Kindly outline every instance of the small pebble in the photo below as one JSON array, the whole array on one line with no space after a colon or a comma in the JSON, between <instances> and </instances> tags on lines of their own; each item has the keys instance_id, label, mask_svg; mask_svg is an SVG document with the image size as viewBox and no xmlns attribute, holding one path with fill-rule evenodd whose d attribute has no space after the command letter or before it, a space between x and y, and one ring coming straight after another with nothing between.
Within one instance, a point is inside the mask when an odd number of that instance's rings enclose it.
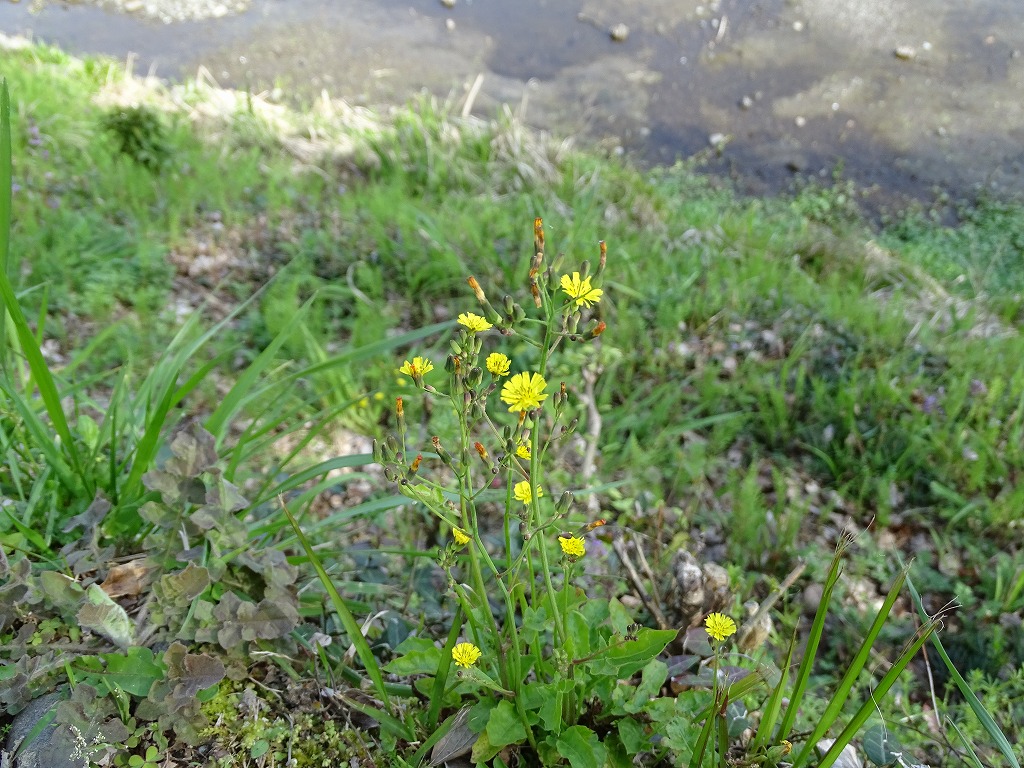
<instances>
[{"instance_id":1,"label":"small pebble","mask_svg":"<svg viewBox=\"0 0 1024 768\"><path fill-rule=\"evenodd\" d=\"M611 40L618 42L623 42L629 37L629 27L623 23L619 23L610 28L609 33Z\"/></svg>"},{"instance_id":2,"label":"small pebble","mask_svg":"<svg viewBox=\"0 0 1024 768\"><path fill-rule=\"evenodd\" d=\"M456 4L456 0L440 0L441 4L446 8L453 8Z\"/></svg>"},{"instance_id":3,"label":"small pebble","mask_svg":"<svg viewBox=\"0 0 1024 768\"><path fill-rule=\"evenodd\" d=\"M446 30L450 32L454 30L456 26L456 24L454 20L448 17L445 21Z\"/></svg>"},{"instance_id":4,"label":"small pebble","mask_svg":"<svg viewBox=\"0 0 1024 768\"><path fill-rule=\"evenodd\" d=\"M792 27L794 31L798 32L802 32L804 29L804 22L798 20L793 22Z\"/></svg>"},{"instance_id":5,"label":"small pebble","mask_svg":"<svg viewBox=\"0 0 1024 768\"><path fill-rule=\"evenodd\" d=\"M804 127L807 122L806 118L803 116L797 116L794 120L795 125L800 128Z\"/></svg>"},{"instance_id":6,"label":"small pebble","mask_svg":"<svg viewBox=\"0 0 1024 768\"><path fill-rule=\"evenodd\" d=\"M913 46L907 45L899 45L894 51L894 55L901 60L911 60L915 58L917 54L916 50Z\"/></svg>"}]
</instances>

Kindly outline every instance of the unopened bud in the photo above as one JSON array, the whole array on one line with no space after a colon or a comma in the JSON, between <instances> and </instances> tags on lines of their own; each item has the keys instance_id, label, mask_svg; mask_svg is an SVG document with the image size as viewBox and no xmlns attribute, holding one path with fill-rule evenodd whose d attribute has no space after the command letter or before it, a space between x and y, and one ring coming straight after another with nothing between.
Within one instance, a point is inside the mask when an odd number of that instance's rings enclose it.
<instances>
[{"instance_id":1,"label":"unopened bud","mask_svg":"<svg viewBox=\"0 0 1024 768\"><path fill-rule=\"evenodd\" d=\"M439 436L433 436L432 441L435 451L440 459L446 464L451 465L451 455L442 447Z\"/></svg>"},{"instance_id":2,"label":"unopened bud","mask_svg":"<svg viewBox=\"0 0 1024 768\"><path fill-rule=\"evenodd\" d=\"M391 455L394 456L398 452L399 448L399 444L397 440L394 435L389 435L386 439L386 445Z\"/></svg>"},{"instance_id":3,"label":"unopened bud","mask_svg":"<svg viewBox=\"0 0 1024 768\"><path fill-rule=\"evenodd\" d=\"M470 387L475 387L480 385L482 381L483 375L482 369L478 367L474 367L467 375L466 380Z\"/></svg>"},{"instance_id":4,"label":"unopened bud","mask_svg":"<svg viewBox=\"0 0 1024 768\"><path fill-rule=\"evenodd\" d=\"M524 319L526 315L525 310L518 304L514 305L513 315L515 322L520 322Z\"/></svg>"},{"instance_id":5,"label":"unopened bud","mask_svg":"<svg viewBox=\"0 0 1024 768\"><path fill-rule=\"evenodd\" d=\"M372 451L374 462L379 464L383 462L383 454L381 445L377 439L372 440Z\"/></svg>"},{"instance_id":6,"label":"unopened bud","mask_svg":"<svg viewBox=\"0 0 1024 768\"><path fill-rule=\"evenodd\" d=\"M560 497L555 507L555 515L563 515L567 513L574 499L573 493L566 491Z\"/></svg>"},{"instance_id":7,"label":"unopened bud","mask_svg":"<svg viewBox=\"0 0 1024 768\"><path fill-rule=\"evenodd\" d=\"M486 296L474 276L469 276L467 281L474 293L478 301L482 303L486 303Z\"/></svg>"},{"instance_id":8,"label":"unopened bud","mask_svg":"<svg viewBox=\"0 0 1024 768\"><path fill-rule=\"evenodd\" d=\"M585 279L589 274L590 266L591 266L589 260L584 260L581 265L580 273L581 277Z\"/></svg>"},{"instance_id":9,"label":"unopened bud","mask_svg":"<svg viewBox=\"0 0 1024 768\"><path fill-rule=\"evenodd\" d=\"M601 240L599 243L599 249L600 253L599 262L595 278L599 280L605 270L607 258L607 248L605 240Z\"/></svg>"},{"instance_id":10,"label":"unopened bud","mask_svg":"<svg viewBox=\"0 0 1024 768\"><path fill-rule=\"evenodd\" d=\"M592 337L595 338L601 335L605 331L607 327L605 321L599 321L592 331L590 332Z\"/></svg>"},{"instance_id":11,"label":"unopened bud","mask_svg":"<svg viewBox=\"0 0 1024 768\"><path fill-rule=\"evenodd\" d=\"M513 299L510 295L505 295L503 298L503 304L506 314L510 316L514 316L515 303Z\"/></svg>"},{"instance_id":12,"label":"unopened bud","mask_svg":"<svg viewBox=\"0 0 1024 768\"><path fill-rule=\"evenodd\" d=\"M456 356L463 354L463 346L461 342L456 338L452 338L449 343L452 351Z\"/></svg>"}]
</instances>

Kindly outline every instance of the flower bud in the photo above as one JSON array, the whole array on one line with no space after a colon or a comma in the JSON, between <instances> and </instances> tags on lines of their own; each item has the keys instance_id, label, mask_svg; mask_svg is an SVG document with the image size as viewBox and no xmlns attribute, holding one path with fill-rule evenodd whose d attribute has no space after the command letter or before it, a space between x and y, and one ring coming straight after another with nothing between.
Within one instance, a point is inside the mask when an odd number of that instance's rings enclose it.
<instances>
[{"instance_id":1,"label":"flower bud","mask_svg":"<svg viewBox=\"0 0 1024 768\"><path fill-rule=\"evenodd\" d=\"M574 499L573 493L566 491L560 497L555 507L555 511L556 517L567 513Z\"/></svg>"},{"instance_id":2,"label":"flower bud","mask_svg":"<svg viewBox=\"0 0 1024 768\"><path fill-rule=\"evenodd\" d=\"M445 464L450 466L452 462L451 456L445 448L441 444L439 436L432 436L432 443L438 456Z\"/></svg>"},{"instance_id":3,"label":"flower bud","mask_svg":"<svg viewBox=\"0 0 1024 768\"><path fill-rule=\"evenodd\" d=\"M457 356L463 354L463 347L459 339L453 338L449 342L452 352Z\"/></svg>"},{"instance_id":4,"label":"flower bud","mask_svg":"<svg viewBox=\"0 0 1024 768\"><path fill-rule=\"evenodd\" d=\"M383 454L381 445L377 439L372 440L372 450L374 462L379 464L383 462Z\"/></svg>"},{"instance_id":5,"label":"flower bud","mask_svg":"<svg viewBox=\"0 0 1024 768\"><path fill-rule=\"evenodd\" d=\"M580 274L581 278L585 278L589 276L590 264L589 260L584 260L581 265Z\"/></svg>"},{"instance_id":6,"label":"flower bud","mask_svg":"<svg viewBox=\"0 0 1024 768\"><path fill-rule=\"evenodd\" d=\"M513 299L510 295L505 295L503 298L503 303L504 309L507 315L511 317L514 313L515 303Z\"/></svg>"},{"instance_id":7,"label":"flower bud","mask_svg":"<svg viewBox=\"0 0 1024 768\"><path fill-rule=\"evenodd\" d=\"M470 387L476 387L481 384L483 376L483 370L479 367L473 367L467 375L466 379L467 383Z\"/></svg>"},{"instance_id":8,"label":"flower bud","mask_svg":"<svg viewBox=\"0 0 1024 768\"><path fill-rule=\"evenodd\" d=\"M470 286L479 302L484 303L487 301L486 296L475 277L471 276L467 278L467 282Z\"/></svg>"},{"instance_id":9,"label":"flower bud","mask_svg":"<svg viewBox=\"0 0 1024 768\"><path fill-rule=\"evenodd\" d=\"M600 254L598 267L594 279L599 280L605 270L607 258L607 248L605 240L601 240L599 243L599 248Z\"/></svg>"}]
</instances>

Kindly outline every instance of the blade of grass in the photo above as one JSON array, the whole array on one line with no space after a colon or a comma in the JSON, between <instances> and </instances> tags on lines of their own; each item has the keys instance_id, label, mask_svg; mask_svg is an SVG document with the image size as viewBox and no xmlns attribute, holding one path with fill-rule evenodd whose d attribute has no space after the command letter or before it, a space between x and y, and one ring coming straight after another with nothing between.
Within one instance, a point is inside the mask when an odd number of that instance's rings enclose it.
<instances>
[{"instance_id":1,"label":"blade of grass","mask_svg":"<svg viewBox=\"0 0 1024 768\"><path fill-rule=\"evenodd\" d=\"M887 672L831 746L818 764L818 768L829 768L838 758L869 717L877 711L879 701L883 699L910 661L939 626L938 620L930 620L920 627L910 646L905 649L897 660ZM812 735L804 746L802 753L812 749L818 740Z\"/></svg>"},{"instance_id":2,"label":"blade of grass","mask_svg":"<svg viewBox=\"0 0 1024 768\"><path fill-rule=\"evenodd\" d=\"M793 761L794 768L798 768L805 763L818 740L822 737L836 720L848 698L857 678L867 662L874 642L883 627L908 575L909 567L904 566L894 580L886 597L854 658L850 663L843 677L836 688L823 714L818 718L818 722L799 753Z\"/></svg>"},{"instance_id":3,"label":"blade of grass","mask_svg":"<svg viewBox=\"0 0 1024 768\"><path fill-rule=\"evenodd\" d=\"M754 738L750 746L750 751L754 753L767 746L768 742L772 739L774 727L780 713L782 701L790 673L791 664L797 641L797 631L795 626L779 681L774 687L770 696L764 708L761 720Z\"/></svg>"},{"instance_id":4,"label":"blade of grass","mask_svg":"<svg viewBox=\"0 0 1024 768\"><path fill-rule=\"evenodd\" d=\"M839 577L843 555L852 542L849 537L845 536L840 539L833 557L821 597L794 684L794 688L778 731L779 738L786 738L791 732L809 680L817 650L823 633L825 620L832 593Z\"/></svg>"},{"instance_id":5,"label":"blade of grass","mask_svg":"<svg viewBox=\"0 0 1024 768\"><path fill-rule=\"evenodd\" d=\"M1006 759L1012 768L1022 768L1006 736L951 661L937 634L932 636L932 643L942 659L957 687L996 746ZM927 614L924 609L923 603L912 581L908 578L907 584L913 600L922 619L927 620Z\"/></svg>"},{"instance_id":6,"label":"blade of grass","mask_svg":"<svg viewBox=\"0 0 1024 768\"><path fill-rule=\"evenodd\" d=\"M341 597L298 523L286 505L281 501L281 507L318 576L319 580L329 596L333 606L375 687L376 691L389 715L393 714L381 671L376 659L359 625Z\"/></svg>"},{"instance_id":7,"label":"blade of grass","mask_svg":"<svg viewBox=\"0 0 1024 768\"><path fill-rule=\"evenodd\" d=\"M970 742L952 719L947 718L947 722L951 726L963 745L967 751L967 757L965 761L974 768L984 768L984 767Z\"/></svg>"},{"instance_id":8,"label":"blade of grass","mask_svg":"<svg viewBox=\"0 0 1024 768\"><path fill-rule=\"evenodd\" d=\"M10 99L7 81L5 77L0 86L0 272L6 280L10 280L9 257L9 246L12 198L12 152L10 128ZM6 351L7 343L6 312L0 311L0 366L6 366Z\"/></svg>"}]
</instances>

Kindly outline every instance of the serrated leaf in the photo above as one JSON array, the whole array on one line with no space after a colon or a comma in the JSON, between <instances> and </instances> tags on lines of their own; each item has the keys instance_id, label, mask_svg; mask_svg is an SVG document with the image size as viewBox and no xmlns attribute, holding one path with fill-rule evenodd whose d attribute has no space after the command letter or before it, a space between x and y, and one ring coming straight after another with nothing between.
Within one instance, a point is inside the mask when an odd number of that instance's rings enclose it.
<instances>
[{"instance_id":1,"label":"serrated leaf","mask_svg":"<svg viewBox=\"0 0 1024 768\"><path fill-rule=\"evenodd\" d=\"M134 624L121 606L116 603L96 584L92 584L86 591L86 604L79 609L77 619L80 625L102 635L119 647L126 648L132 644L134 637Z\"/></svg>"},{"instance_id":2,"label":"serrated leaf","mask_svg":"<svg viewBox=\"0 0 1024 768\"><path fill-rule=\"evenodd\" d=\"M557 750L562 757L568 760L572 768L603 768L607 758L607 751L596 734L591 729L578 725L567 729L560 734L557 741Z\"/></svg>"},{"instance_id":3,"label":"serrated leaf","mask_svg":"<svg viewBox=\"0 0 1024 768\"><path fill-rule=\"evenodd\" d=\"M485 730L489 744L494 747L500 747L521 742L526 739L526 731L516 712L513 703L503 699L490 713Z\"/></svg>"}]
</instances>

